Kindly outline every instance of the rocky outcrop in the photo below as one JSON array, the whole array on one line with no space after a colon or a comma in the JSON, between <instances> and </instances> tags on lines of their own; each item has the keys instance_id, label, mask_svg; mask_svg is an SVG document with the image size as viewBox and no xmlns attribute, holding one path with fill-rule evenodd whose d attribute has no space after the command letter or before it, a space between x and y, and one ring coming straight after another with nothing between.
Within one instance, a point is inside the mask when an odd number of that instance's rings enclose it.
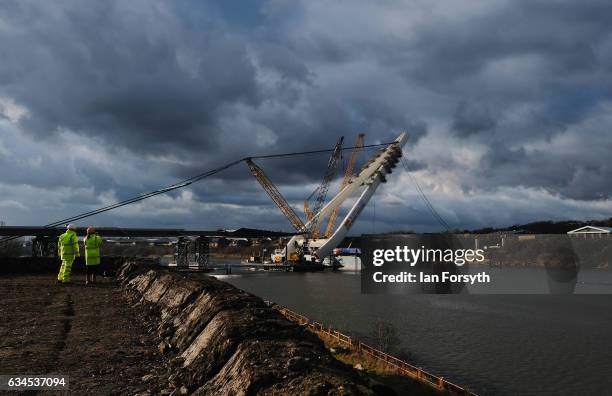
<instances>
[{"instance_id":1,"label":"rocky outcrop","mask_svg":"<svg viewBox=\"0 0 612 396\"><path fill-rule=\"evenodd\" d=\"M289 394L332 395L373 395L375 386L360 373L334 359L317 337L306 329L289 321L259 298L211 277L200 275L196 277L157 269L149 269L128 263L120 271L119 278L130 299L146 308L153 323L152 328L161 339L160 349L168 358L168 372L158 376L159 390L164 387L195 395L285 395Z\"/></svg>"}]
</instances>

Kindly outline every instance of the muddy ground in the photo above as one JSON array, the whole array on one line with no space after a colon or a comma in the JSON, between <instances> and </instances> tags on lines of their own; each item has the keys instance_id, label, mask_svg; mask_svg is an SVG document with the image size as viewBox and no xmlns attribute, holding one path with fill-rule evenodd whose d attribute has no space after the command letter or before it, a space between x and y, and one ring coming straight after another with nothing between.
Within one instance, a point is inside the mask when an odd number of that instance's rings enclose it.
<instances>
[{"instance_id":1,"label":"muddy ground","mask_svg":"<svg viewBox=\"0 0 612 396\"><path fill-rule=\"evenodd\" d=\"M216 279L152 269L148 265L129 263L118 272L119 280L108 278L95 285L84 285L84 275L73 274L73 284L56 284L54 274L16 275L0 274L0 375L69 375L70 394L93 395L252 395L357 395L432 394L421 385L405 380L400 385L358 371L334 358L320 339L303 327L290 322L260 299ZM61 392L44 391L38 393L57 394Z\"/></svg>"},{"instance_id":2,"label":"muddy ground","mask_svg":"<svg viewBox=\"0 0 612 396\"><path fill-rule=\"evenodd\" d=\"M70 376L70 389L72 394L134 394L147 388L141 378L149 373L164 369L164 360L157 350L157 343L143 320L134 320L142 316L139 310L128 306L122 293L114 280L103 280L100 284L87 286L83 285L84 275L73 275L73 285L56 285L54 275L0 275L0 374L61 374ZM54 392L45 391L40 393L49 394Z\"/></svg>"}]
</instances>

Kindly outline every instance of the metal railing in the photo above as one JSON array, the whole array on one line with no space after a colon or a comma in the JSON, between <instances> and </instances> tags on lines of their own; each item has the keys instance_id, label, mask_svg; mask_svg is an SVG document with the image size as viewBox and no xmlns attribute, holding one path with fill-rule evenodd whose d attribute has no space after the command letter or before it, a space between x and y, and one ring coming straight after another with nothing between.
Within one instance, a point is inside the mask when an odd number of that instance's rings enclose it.
<instances>
[{"instance_id":1,"label":"metal railing","mask_svg":"<svg viewBox=\"0 0 612 396\"><path fill-rule=\"evenodd\" d=\"M277 310L288 319L301 325L306 326L316 334L330 337L349 348L358 352L363 353L403 375L428 385L440 391L446 392L451 395L472 396L477 395L467 389L426 371L419 367L410 364L394 356L375 348L340 332L330 327L326 327L320 322L312 321L306 317L277 304L268 302L271 307Z\"/></svg>"}]
</instances>

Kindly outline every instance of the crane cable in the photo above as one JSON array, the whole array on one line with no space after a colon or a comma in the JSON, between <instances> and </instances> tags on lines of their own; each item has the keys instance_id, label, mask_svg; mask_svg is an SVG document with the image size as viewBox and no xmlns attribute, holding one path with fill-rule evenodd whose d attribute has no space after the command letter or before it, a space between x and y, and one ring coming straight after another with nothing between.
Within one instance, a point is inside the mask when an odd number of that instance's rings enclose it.
<instances>
[{"instance_id":1,"label":"crane cable","mask_svg":"<svg viewBox=\"0 0 612 396\"><path fill-rule=\"evenodd\" d=\"M336 149L326 149L307 151L275 154L246 157L231 162L224 165L180 181L166 187L153 191L142 194L110 205L63 219L44 225L43 228L53 228L71 222L76 221L109 211L159 195L182 188L186 187L194 183L214 175L224 170L226 170L248 159L267 159L280 158L332 152ZM20 236L12 236L0 239L0 243L20 238ZM387 146L393 143L382 143L369 145L363 147L374 147ZM347 150L351 148L341 148L341 150Z\"/></svg>"},{"instance_id":2,"label":"crane cable","mask_svg":"<svg viewBox=\"0 0 612 396\"><path fill-rule=\"evenodd\" d=\"M439 222L442 227L446 229L447 232L451 232L451 228L448 224L435 208L413 175L408 166L408 165L403 157L401 157L401 162L412 181L416 187L427 207L430 211L433 217Z\"/></svg>"}]
</instances>

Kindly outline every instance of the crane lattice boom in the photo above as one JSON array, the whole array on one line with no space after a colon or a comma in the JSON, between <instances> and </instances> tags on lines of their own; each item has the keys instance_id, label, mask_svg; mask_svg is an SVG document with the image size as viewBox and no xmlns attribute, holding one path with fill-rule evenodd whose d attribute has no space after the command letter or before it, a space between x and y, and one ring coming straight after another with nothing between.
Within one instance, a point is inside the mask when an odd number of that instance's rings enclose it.
<instances>
[{"instance_id":1,"label":"crane lattice boom","mask_svg":"<svg viewBox=\"0 0 612 396\"><path fill-rule=\"evenodd\" d=\"M313 220L312 219L314 215L310 207L309 202L310 197L304 201L304 211L306 218L307 221ZM312 193L316 192L316 190Z\"/></svg>"},{"instance_id":2,"label":"crane lattice boom","mask_svg":"<svg viewBox=\"0 0 612 396\"><path fill-rule=\"evenodd\" d=\"M251 172L273 201L279 208L284 215L288 218L291 223L298 232L305 232L306 228L303 222L280 193L276 187L260 168L250 159L246 159L245 161Z\"/></svg>"},{"instance_id":3,"label":"crane lattice boom","mask_svg":"<svg viewBox=\"0 0 612 396\"><path fill-rule=\"evenodd\" d=\"M330 184L336 172L338 163L342 153L342 145L344 138L342 135L338 140L330 157L324 178L321 184L311 196L315 193L317 193L313 209L311 210L308 203L309 198L305 201L304 208L307 217L307 221L310 221L309 229L312 238L318 238L319 234L319 225L322 219L321 217L314 218L324 204Z\"/></svg>"},{"instance_id":4,"label":"crane lattice boom","mask_svg":"<svg viewBox=\"0 0 612 396\"><path fill-rule=\"evenodd\" d=\"M358 157L359 153L363 147L364 139L365 134L360 133L357 138L351 152L351 156L346 169L343 180L340 190L342 190L349 182L353 174L353 169ZM339 207L336 207L330 215L324 237L328 238L333 233L337 216L338 215Z\"/></svg>"}]
</instances>

